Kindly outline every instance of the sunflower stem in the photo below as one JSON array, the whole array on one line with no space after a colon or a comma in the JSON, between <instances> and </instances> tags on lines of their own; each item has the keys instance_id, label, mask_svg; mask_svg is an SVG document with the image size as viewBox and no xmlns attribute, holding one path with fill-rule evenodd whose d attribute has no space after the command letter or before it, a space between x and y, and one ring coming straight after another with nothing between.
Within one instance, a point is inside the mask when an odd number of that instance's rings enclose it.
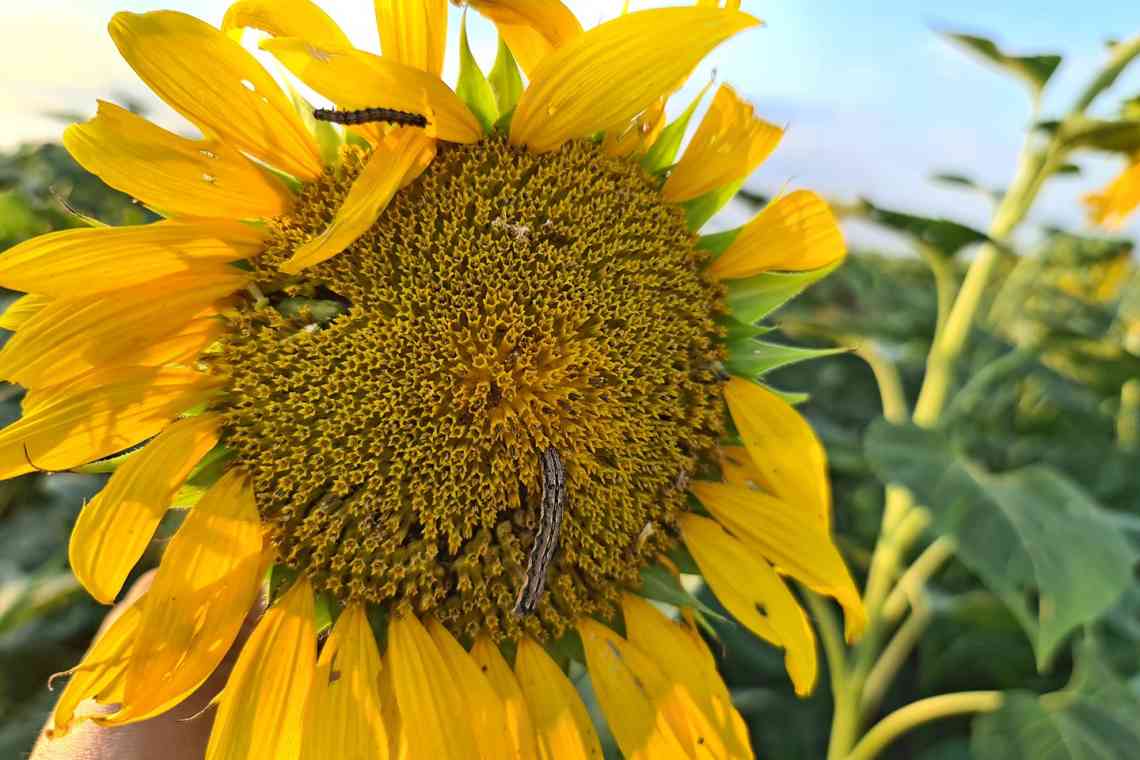
<instances>
[{"instance_id":1,"label":"sunflower stem","mask_svg":"<svg viewBox=\"0 0 1140 760\"><path fill-rule=\"evenodd\" d=\"M911 614L893 636L868 674L860 698L860 715L863 720L869 719L878 709L897 674L907 660L933 618L933 612L920 590L911 597Z\"/></svg>"},{"instance_id":2,"label":"sunflower stem","mask_svg":"<svg viewBox=\"0 0 1140 760\"><path fill-rule=\"evenodd\" d=\"M917 726L946 717L983 712L991 712L1000 708L1003 702L1003 694L997 691L976 691L954 693L923 699L905 706L890 714L869 730L849 754L845 756L845 760L871 760L900 736Z\"/></svg>"},{"instance_id":3,"label":"sunflower stem","mask_svg":"<svg viewBox=\"0 0 1140 760\"><path fill-rule=\"evenodd\" d=\"M833 714L827 760L841 760L854 745L857 738L859 714L857 692L852 689L849 680L850 673L845 646L837 616L827 601L817 594L805 588L803 596L818 626L824 654L827 661L830 684L833 700Z\"/></svg>"},{"instance_id":4,"label":"sunflower stem","mask_svg":"<svg viewBox=\"0 0 1140 760\"><path fill-rule=\"evenodd\" d=\"M922 592L926 583L956 552L956 542L951 538L943 536L937 539L927 547L902 575L888 596L882 608L883 617L890 622L898 620L905 610L906 604Z\"/></svg>"}]
</instances>

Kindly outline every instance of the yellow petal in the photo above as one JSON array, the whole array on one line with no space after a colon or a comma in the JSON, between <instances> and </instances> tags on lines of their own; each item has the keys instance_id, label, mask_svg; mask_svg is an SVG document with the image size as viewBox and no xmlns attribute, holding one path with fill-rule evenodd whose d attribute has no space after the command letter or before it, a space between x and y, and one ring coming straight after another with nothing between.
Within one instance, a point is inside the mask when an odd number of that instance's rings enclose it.
<instances>
[{"instance_id":1,"label":"yellow petal","mask_svg":"<svg viewBox=\"0 0 1140 760\"><path fill-rule=\"evenodd\" d=\"M156 434L181 412L208 399L222 383L217 379L188 369L127 367L107 370L95 370L62 386L31 415L20 419L0 430L0 480L36 470L65 470L124 450Z\"/></svg>"},{"instance_id":2,"label":"yellow petal","mask_svg":"<svg viewBox=\"0 0 1140 760\"><path fill-rule=\"evenodd\" d=\"M173 134L114 104L100 100L97 115L87 123L71 125L64 133L63 144L77 162L111 186L164 213L174 216L240 218L279 216L289 207L292 198L284 186L238 152L216 139L192 140Z\"/></svg>"},{"instance_id":3,"label":"yellow petal","mask_svg":"<svg viewBox=\"0 0 1140 760\"><path fill-rule=\"evenodd\" d=\"M261 47L270 52L305 83L343 108L355 109L379 106L423 114L430 122L424 132L429 136L452 142L468 143L477 141L483 137L482 127L464 103L438 76L362 51L350 48L319 47L303 39L281 38L262 41Z\"/></svg>"},{"instance_id":4,"label":"yellow petal","mask_svg":"<svg viewBox=\"0 0 1140 760\"><path fill-rule=\"evenodd\" d=\"M381 672L379 685L381 706L381 717L387 731L388 741L388 756L394 760L407 760L411 757L407 734L404 723L399 713L393 680L393 672L391 667L384 667ZM310 760L308 757L301 760Z\"/></svg>"},{"instance_id":5,"label":"yellow petal","mask_svg":"<svg viewBox=\"0 0 1140 760\"><path fill-rule=\"evenodd\" d=\"M440 653L438 647L418 620L409 614L392 618L389 627L389 647L387 659L391 670L394 690L409 749L409 758L437 758L441 760L469 760L480 756L474 733L475 727L466 721L467 705L456 686L447 662Z\"/></svg>"},{"instance_id":6,"label":"yellow petal","mask_svg":"<svg viewBox=\"0 0 1140 760\"><path fill-rule=\"evenodd\" d=\"M77 717L77 710L82 702L89 699L107 703L106 694L122 679L129 661L130 654L141 619L146 595L132 602L97 639L71 674L70 680L60 696L53 712L51 726L47 734L54 738L64 735Z\"/></svg>"},{"instance_id":7,"label":"yellow petal","mask_svg":"<svg viewBox=\"0 0 1140 760\"><path fill-rule=\"evenodd\" d=\"M656 140L665 125L665 112L666 98L662 97L634 120L623 132L608 132L602 147L610 155L619 157L638 156L643 155Z\"/></svg>"},{"instance_id":8,"label":"yellow petal","mask_svg":"<svg viewBox=\"0 0 1140 760\"><path fill-rule=\"evenodd\" d=\"M538 751L534 729L523 695L516 678L497 646L484 634L476 640L470 654L494 689L503 706L509 743L508 756L526 760L538 760Z\"/></svg>"},{"instance_id":9,"label":"yellow petal","mask_svg":"<svg viewBox=\"0 0 1140 760\"><path fill-rule=\"evenodd\" d=\"M107 605L114 600L127 576L145 550L176 492L196 464L218 441L221 418L214 414L204 414L174 422L138 453L122 464L99 494L84 506L71 533L69 555L71 568L77 579L95 599Z\"/></svg>"},{"instance_id":10,"label":"yellow petal","mask_svg":"<svg viewBox=\"0 0 1140 760\"><path fill-rule=\"evenodd\" d=\"M0 317L0 328L14 331L20 329L25 323L38 314L54 300L49 296L35 293L30 293L13 300ZM10 287L7 283L3 283L5 287ZM17 290L23 290L23 288L11 288ZM0 262L4 261L0 257Z\"/></svg>"},{"instance_id":11,"label":"yellow petal","mask_svg":"<svg viewBox=\"0 0 1140 760\"><path fill-rule=\"evenodd\" d=\"M761 474L773 493L790 505L818 517L826 530L830 524L830 486L827 478L825 453L822 445L809 425L792 406L772 392L744 379L731 378L726 385L724 393L732 418L755 467Z\"/></svg>"},{"instance_id":12,"label":"yellow petal","mask_svg":"<svg viewBox=\"0 0 1140 760\"><path fill-rule=\"evenodd\" d=\"M55 301L23 326L0 351L0 378L32 388L65 382L95 368L133 363L131 357L161 339L177 333L196 317L215 310L218 301L249 282L250 274L221 264L215 272L175 275L123 291Z\"/></svg>"},{"instance_id":13,"label":"yellow petal","mask_svg":"<svg viewBox=\"0 0 1140 760\"><path fill-rule=\"evenodd\" d=\"M842 232L826 201L813 192L800 190L775 199L748 223L725 252L708 267L708 274L718 278L745 278L770 270L803 271L823 268L841 259L846 251Z\"/></svg>"},{"instance_id":14,"label":"yellow petal","mask_svg":"<svg viewBox=\"0 0 1140 760\"><path fill-rule=\"evenodd\" d=\"M692 199L723 186L748 177L775 149L783 135L783 129L756 117L752 106L740 98L730 86L722 84L681 159L664 184L662 194L666 201L676 203Z\"/></svg>"},{"instance_id":15,"label":"yellow petal","mask_svg":"<svg viewBox=\"0 0 1140 760\"><path fill-rule=\"evenodd\" d=\"M708 52L734 34L759 22L746 14L710 8L687 7L654 9L628 14L587 31L543 59L531 76L531 82L518 103L511 127L510 141L540 152L554 149L568 140L593 134L634 118L676 87Z\"/></svg>"},{"instance_id":16,"label":"yellow petal","mask_svg":"<svg viewBox=\"0 0 1140 760\"><path fill-rule=\"evenodd\" d=\"M170 275L201 271L218 272L221 265L256 255L262 248L265 233L253 226L231 221L199 221L187 223L165 221L152 224L121 227L71 229L48 233L10 248L0 256L0 286L60 298L124 289Z\"/></svg>"},{"instance_id":17,"label":"yellow petal","mask_svg":"<svg viewBox=\"0 0 1140 760\"><path fill-rule=\"evenodd\" d=\"M756 468L747 450L742 446L720 446L718 453L722 477L725 482L749 488L770 489L763 476Z\"/></svg>"},{"instance_id":18,"label":"yellow petal","mask_svg":"<svg viewBox=\"0 0 1140 760\"><path fill-rule=\"evenodd\" d=\"M227 9L221 27L231 38L239 39L244 28L254 28L278 37L305 37L316 44L338 46L351 46L351 42L333 19L311 0L238 0Z\"/></svg>"},{"instance_id":19,"label":"yellow petal","mask_svg":"<svg viewBox=\"0 0 1140 760\"><path fill-rule=\"evenodd\" d=\"M480 756L485 760L502 760L514 756L507 732L506 719L504 706L497 693L474 660L438 621L428 620L427 629L450 673L450 682L466 703L464 714L472 727Z\"/></svg>"},{"instance_id":20,"label":"yellow petal","mask_svg":"<svg viewBox=\"0 0 1140 760\"><path fill-rule=\"evenodd\" d=\"M740 542L724 531L714 520L686 513L681 519L681 530L686 545L716 597L738 621L761 638L785 649L785 664L797 693L802 696L811 692L816 681L817 665L814 635L806 616L793 595L769 564L751 552Z\"/></svg>"},{"instance_id":21,"label":"yellow petal","mask_svg":"<svg viewBox=\"0 0 1140 760\"><path fill-rule=\"evenodd\" d=\"M1104 188L1099 191L1085 195L1083 201L1087 208L1091 219L1097 224L1113 229L1119 229L1140 205L1140 160L1135 159L1126 169Z\"/></svg>"},{"instance_id":22,"label":"yellow petal","mask_svg":"<svg viewBox=\"0 0 1140 760\"><path fill-rule=\"evenodd\" d=\"M813 516L763 492L732 485L702 481L692 483L690 490L722 525L770 562L781 573L793 577L819 593L834 597L845 608L847 640L854 641L860 634L866 621L860 595L837 548L823 525Z\"/></svg>"},{"instance_id":23,"label":"yellow petal","mask_svg":"<svg viewBox=\"0 0 1140 760\"><path fill-rule=\"evenodd\" d=\"M337 255L371 227L397 191L416 179L430 163L435 154L435 141L413 128L404 128L397 131L374 150L365 168L357 178L333 220L323 232L296 250L293 256L280 267L282 271L293 274Z\"/></svg>"},{"instance_id":24,"label":"yellow petal","mask_svg":"<svg viewBox=\"0 0 1140 760\"><path fill-rule=\"evenodd\" d=\"M381 41L381 51L384 58L440 76L442 72L447 30L447 0L374 0L376 18Z\"/></svg>"},{"instance_id":25,"label":"yellow petal","mask_svg":"<svg viewBox=\"0 0 1140 760\"><path fill-rule=\"evenodd\" d=\"M582 27L573 13L559 0L470 0L469 4L486 17L494 22L500 34L522 69L528 76L545 57L582 33Z\"/></svg>"},{"instance_id":26,"label":"yellow petal","mask_svg":"<svg viewBox=\"0 0 1140 760\"><path fill-rule=\"evenodd\" d=\"M319 148L278 85L249 52L221 31L191 16L173 11L158 11L142 14L120 12L114 16L109 30L122 56L157 95L208 135L301 179L314 180L323 173Z\"/></svg>"},{"instance_id":27,"label":"yellow petal","mask_svg":"<svg viewBox=\"0 0 1140 760\"><path fill-rule=\"evenodd\" d=\"M195 360L227 330L226 324L218 316L209 316L191 320L184 328L169 336L153 343L131 356L130 361L133 366L154 367L170 365L192 366Z\"/></svg>"},{"instance_id":28,"label":"yellow petal","mask_svg":"<svg viewBox=\"0 0 1140 760\"><path fill-rule=\"evenodd\" d=\"M624 594L622 605L628 641L650 658L672 684L674 690L684 690L702 714L670 715L672 726L693 756L698 756L697 748L702 747L714 757L753 758L747 726L733 705L728 690L716 669L715 663L697 632L668 618L645 600L632 594Z\"/></svg>"},{"instance_id":29,"label":"yellow petal","mask_svg":"<svg viewBox=\"0 0 1140 760\"><path fill-rule=\"evenodd\" d=\"M239 633L256 600L261 581L262 542L260 521L251 487L243 474L232 470L221 477L191 511L167 547L149 593L151 600L145 611L126 676L123 709L102 721L110 724L133 722L164 712L196 690L217 667Z\"/></svg>"},{"instance_id":30,"label":"yellow petal","mask_svg":"<svg viewBox=\"0 0 1140 760\"><path fill-rule=\"evenodd\" d=\"M628 760L689 760L690 756L673 730L666 715L666 701L670 688L669 682L657 667L642 653L601 624L589 619L582 619L577 626L584 646L591 682L618 746Z\"/></svg>"},{"instance_id":31,"label":"yellow petal","mask_svg":"<svg viewBox=\"0 0 1140 760\"><path fill-rule=\"evenodd\" d=\"M307 579L302 576L266 614L244 646L220 698L218 710L204 760L252 760L256 759L299 760L305 707L315 671L316 633L313 620L314 606L312 589Z\"/></svg>"},{"instance_id":32,"label":"yellow petal","mask_svg":"<svg viewBox=\"0 0 1140 760\"><path fill-rule=\"evenodd\" d=\"M380 654L362 605L354 602L348 606L339 617L321 651L307 707L301 760L388 760L388 737L382 720L379 687L382 676Z\"/></svg>"},{"instance_id":33,"label":"yellow petal","mask_svg":"<svg viewBox=\"0 0 1140 760\"><path fill-rule=\"evenodd\" d=\"M524 638L519 642L516 656L515 673L526 702L538 742L538 757L542 760L600 760L603 756L596 732L575 687L539 644L528 638Z\"/></svg>"}]
</instances>

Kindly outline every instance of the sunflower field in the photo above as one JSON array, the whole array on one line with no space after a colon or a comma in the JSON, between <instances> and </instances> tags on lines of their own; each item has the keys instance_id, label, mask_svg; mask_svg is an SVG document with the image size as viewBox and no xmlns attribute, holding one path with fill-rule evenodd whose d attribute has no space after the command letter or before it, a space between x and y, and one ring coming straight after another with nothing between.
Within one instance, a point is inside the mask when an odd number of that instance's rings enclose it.
<instances>
[{"instance_id":1,"label":"sunflower field","mask_svg":"<svg viewBox=\"0 0 1140 760\"><path fill-rule=\"evenodd\" d=\"M109 30L121 57L188 128L164 130L140 102L101 102L93 119L66 116L61 139L0 152L0 758L44 760L468 760L1020 760L1140 759L1140 258L1125 228L1140 208L1140 99L1113 87L1140 55L1140 36L1111 41L1100 60L1075 62L1085 83L1067 110L1042 109L1061 55L1026 54L972 33L930 32L940 45L1023 85L1032 115L1002 188L979 182L980 166L950 166L929 181L989 202L989 225L893 207L853 186L841 198L755 179L786 133L725 81L682 100L678 90L706 55L759 23L738 0L620 12L593 26L557 0L469 0L461 18L442 0L375 0L380 52L359 49L315 1L238 0L220 21L160 10L116 13ZM1065 229L1030 222L1043 189L1060 180L1081 185L1087 224ZM467 17L479 15L498 35L494 65L480 67L468 44ZM845 243L852 224L906 241L903 254ZM1083 160L1115 161L1120 173L1103 187L1084 180ZM446 49L448 21L461 23L458 49Z\"/></svg>"}]
</instances>

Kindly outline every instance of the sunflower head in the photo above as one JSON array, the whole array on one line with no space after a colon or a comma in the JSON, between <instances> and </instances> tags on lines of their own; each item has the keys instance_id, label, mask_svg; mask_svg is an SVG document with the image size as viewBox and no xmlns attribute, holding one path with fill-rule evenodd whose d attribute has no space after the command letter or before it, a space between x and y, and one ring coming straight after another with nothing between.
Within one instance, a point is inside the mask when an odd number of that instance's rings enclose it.
<instances>
[{"instance_id":1,"label":"sunflower head","mask_svg":"<svg viewBox=\"0 0 1140 760\"><path fill-rule=\"evenodd\" d=\"M759 376L788 359L786 349L759 340L758 320L836 265L845 247L828 205L808 190L780 195L742 228L701 237L699 230L776 146L782 134L727 86L719 87L682 156L678 150L701 96L670 123L665 102L714 46L757 23L733 2L626 13L587 32L561 3L471 0L500 32L498 60L484 77L462 37L457 89L440 80L448 10L444 2L376 1L383 56L355 49L332 20L308 0L234 3L219 29L180 13L117 14L110 30L124 57L155 92L206 136L188 140L109 103L64 136L67 147L85 167L167 218L153 225L63 231L32 240L0 256L0 284L29 292L4 322L17 333L0 353L0 370L28 389L22 418L0 432L0 475L67 468L122 454L107 488L83 510L70 542L73 571L97 600L113 602L169 507L190 508L166 550L152 588L108 629L74 673L53 719L58 733L83 716L114 726L161 714L202 684L234 641L270 567L286 570L220 698L209 758L439 757L601 757L596 733L563 667L572 659L583 664L626 756L751 756L747 734L696 628L702 613L678 577L700 575L737 621L784 651L796 692L809 692L816 678L815 637L787 579L839 600L853 637L863 624L859 596L832 540L824 451L803 418ZM249 26L268 34L259 46L335 106L321 111L284 92L238 39ZM90 716L80 705L88 697L117 708Z\"/></svg>"}]
</instances>

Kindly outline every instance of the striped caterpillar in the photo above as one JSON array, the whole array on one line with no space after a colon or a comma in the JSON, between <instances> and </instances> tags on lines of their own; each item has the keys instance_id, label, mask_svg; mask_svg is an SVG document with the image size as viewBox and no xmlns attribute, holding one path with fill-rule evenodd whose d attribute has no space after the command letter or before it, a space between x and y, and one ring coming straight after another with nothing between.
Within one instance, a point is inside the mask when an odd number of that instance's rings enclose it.
<instances>
[{"instance_id":1,"label":"striped caterpillar","mask_svg":"<svg viewBox=\"0 0 1140 760\"><path fill-rule=\"evenodd\" d=\"M538 530L528 558L525 578L514 605L513 614L517 617L533 613L537 606L543 592L549 566L556 550L566 501L566 469L555 447L550 447L539 456L541 470L542 490Z\"/></svg>"},{"instance_id":2,"label":"striped caterpillar","mask_svg":"<svg viewBox=\"0 0 1140 760\"><path fill-rule=\"evenodd\" d=\"M383 122L398 125L418 127L422 128L428 126L428 121L425 115L400 110L380 107L350 110L324 109L315 109L313 113L314 119L345 125L356 125L368 123Z\"/></svg>"}]
</instances>

